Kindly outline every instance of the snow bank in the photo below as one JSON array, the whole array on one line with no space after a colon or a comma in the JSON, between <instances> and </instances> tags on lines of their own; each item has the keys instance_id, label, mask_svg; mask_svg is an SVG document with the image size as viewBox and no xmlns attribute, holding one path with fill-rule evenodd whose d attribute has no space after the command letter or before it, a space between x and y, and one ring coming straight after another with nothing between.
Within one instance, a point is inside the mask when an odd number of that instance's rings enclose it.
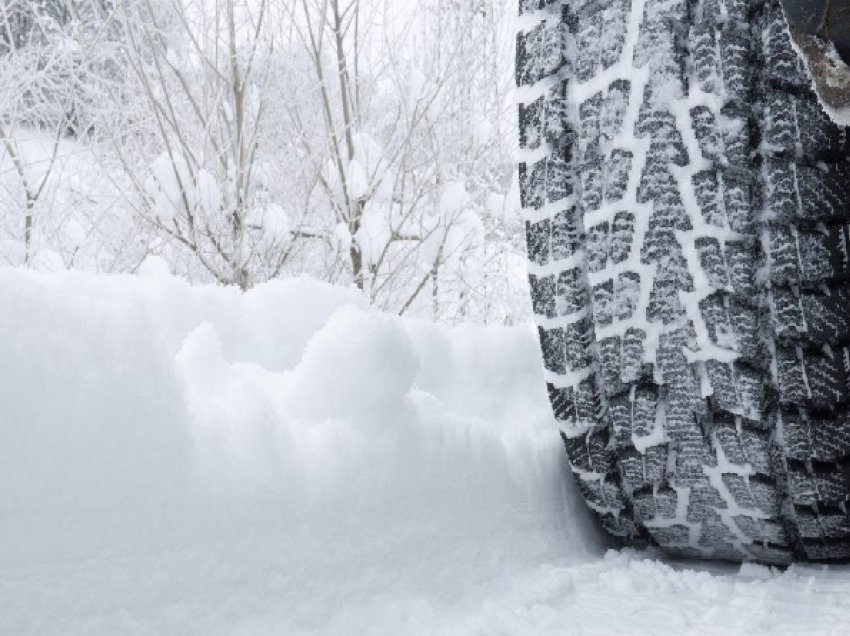
<instances>
[{"instance_id":1,"label":"snow bank","mask_svg":"<svg viewBox=\"0 0 850 636\"><path fill-rule=\"evenodd\" d=\"M533 332L525 328L445 328L374 313L355 293L304 279L266 284L244 295L231 289L188 286L148 262L142 276L100 277L76 273L46 274L0 269L0 365L2 369L0 437L0 584L1 633L361 633L371 625L415 634L414 620L449 616L487 597L484 591L553 560L579 560L598 553L603 540L593 531L572 487L547 404Z\"/></svg>"}]
</instances>

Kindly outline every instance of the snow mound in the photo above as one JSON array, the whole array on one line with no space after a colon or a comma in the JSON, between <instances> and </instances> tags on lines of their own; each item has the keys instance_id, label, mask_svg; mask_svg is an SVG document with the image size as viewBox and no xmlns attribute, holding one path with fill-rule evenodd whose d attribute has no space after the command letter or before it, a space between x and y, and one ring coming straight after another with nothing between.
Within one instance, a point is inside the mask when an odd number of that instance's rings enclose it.
<instances>
[{"instance_id":1,"label":"snow mound","mask_svg":"<svg viewBox=\"0 0 850 636\"><path fill-rule=\"evenodd\" d=\"M0 633L346 633L345 624L399 628L398 620L426 620L480 601L490 583L554 560L581 560L599 554L602 545L572 487L546 397L534 335L530 328L446 328L369 311L358 294L305 279L269 283L245 294L230 289L188 286L150 262L139 277L0 270L0 358L4 415L0 422L0 585Z\"/></svg>"}]
</instances>

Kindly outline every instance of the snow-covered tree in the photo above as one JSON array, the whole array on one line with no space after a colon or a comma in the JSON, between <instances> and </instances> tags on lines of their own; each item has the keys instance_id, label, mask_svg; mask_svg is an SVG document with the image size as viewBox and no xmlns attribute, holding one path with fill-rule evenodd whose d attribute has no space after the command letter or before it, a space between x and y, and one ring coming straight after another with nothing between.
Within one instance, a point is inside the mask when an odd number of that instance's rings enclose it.
<instances>
[{"instance_id":1,"label":"snow-covered tree","mask_svg":"<svg viewBox=\"0 0 850 636\"><path fill-rule=\"evenodd\" d=\"M0 161L4 191L14 204L5 206L4 213L12 218L4 233L2 255L12 263L30 263L39 248L33 244L35 233L40 230L42 235L52 232L49 206L41 203L54 180L61 147L68 137L77 137L90 133L96 113L103 103L103 83L120 81L114 58L118 36L109 0L10 0L0 7L0 83L5 88L0 95Z\"/></svg>"},{"instance_id":2,"label":"snow-covered tree","mask_svg":"<svg viewBox=\"0 0 850 636\"><path fill-rule=\"evenodd\" d=\"M418 0L414 3L369 0L47 0L41 3L8 0L0 79L13 89L0 95L0 138L4 155L0 165L0 258L6 262L132 272L149 252L163 256L174 272L195 281L213 280L246 288L272 278L305 273L338 284L354 285L380 308L450 320L509 321L525 312L521 236L513 183L514 109L512 98L513 10L510 0Z\"/></svg>"}]
</instances>

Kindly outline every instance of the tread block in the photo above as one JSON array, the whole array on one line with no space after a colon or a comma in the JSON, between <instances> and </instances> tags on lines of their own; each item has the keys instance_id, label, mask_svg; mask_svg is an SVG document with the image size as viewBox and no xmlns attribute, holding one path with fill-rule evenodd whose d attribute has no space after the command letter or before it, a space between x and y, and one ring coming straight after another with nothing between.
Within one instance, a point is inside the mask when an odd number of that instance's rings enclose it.
<instances>
[{"instance_id":1,"label":"tread block","mask_svg":"<svg viewBox=\"0 0 850 636\"><path fill-rule=\"evenodd\" d=\"M719 44L720 69L722 68L724 88L728 99L748 102L752 99L751 81L754 65L754 57L750 51L752 36L749 30L737 29L724 29L720 31Z\"/></svg>"},{"instance_id":2,"label":"tread block","mask_svg":"<svg viewBox=\"0 0 850 636\"><path fill-rule=\"evenodd\" d=\"M838 506L844 505L850 495L847 484L840 470L836 469L829 472L817 472L812 474L802 470L789 470L788 477L789 490L793 503L798 505L813 506L821 505Z\"/></svg>"},{"instance_id":3,"label":"tread block","mask_svg":"<svg viewBox=\"0 0 850 636\"><path fill-rule=\"evenodd\" d=\"M588 271L594 273L602 270L607 266L609 251L609 237L610 227L608 222L603 222L588 229L585 244L585 249Z\"/></svg>"},{"instance_id":4,"label":"tread block","mask_svg":"<svg viewBox=\"0 0 850 636\"><path fill-rule=\"evenodd\" d=\"M600 111L600 133L603 139L609 143L613 142L621 132L622 126L629 103L631 88L631 82L626 79L616 79L608 87Z\"/></svg>"},{"instance_id":5,"label":"tread block","mask_svg":"<svg viewBox=\"0 0 850 636\"><path fill-rule=\"evenodd\" d=\"M691 27L689 38L692 61L698 85L703 92L716 94L720 91L722 82L719 71L720 67L719 53L717 45L716 31L713 25L706 20Z\"/></svg>"},{"instance_id":6,"label":"tread block","mask_svg":"<svg viewBox=\"0 0 850 636\"><path fill-rule=\"evenodd\" d=\"M521 199L521 203L524 208L539 209L545 205L559 202L569 197L575 192L576 178L573 172L568 167L567 160L555 153L538 161L531 165L522 162L519 167L519 175Z\"/></svg>"},{"instance_id":7,"label":"tread block","mask_svg":"<svg viewBox=\"0 0 850 636\"><path fill-rule=\"evenodd\" d=\"M701 430L696 421L696 416L692 409L693 403L693 393L685 390L668 390L666 397L666 422L665 431L676 449L674 473L671 477L671 483L684 486L690 485L703 477L703 466L707 455Z\"/></svg>"},{"instance_id":8,"label":"tread block","mask_svg":"<svg viewBox=\"0 0 850 636\"><path fill-rule=\"evenodd\" d=\"M537 276L531 273L529 276L529 282L533 313L537 316L548 318L554 318L556 315L555 288L555 277L551 275L547 276Z\"/></svg>"},{"instance_id":9,"label":"tread block","mask_svg":"<svg viewBox=\"0 0 850 636\"><path fill-rule=\"evenodd\" d=\"M578 45L576 53L576 76L581 81L589 80L599 72L612 66L619 58L623 49L630 11L628 0L614 0L606 4L588 6L592 11L584 12L579 22L581 26L576 38Z\"/></svg>"},{"instance_id":10,"label":"tread block","mask_svg":"<svg viewBox=\"0 0 850 636\"><path fill-rule=\"evenodd\" d=\"M683 348L688 341L689 333L690 332L680 329L675 332L669 332L660 336L656 354L656 360L657 370L662 382L669 388L667 398L668 406L678 405L678 402L685 400L683 406L691 408L691 398L695 393L697 386L693 370L684 353Z\"/></svg>"},{"instance_id":11,"label":"tread block","mask_svg":"<svg viewBox=\"0 0 850 636\"><path fill-rule=\"evenodd\" d=\"M811 84L799 55L793 50L786 28L784 16L778 3L768 2L765 7L765 13L762 25L762 38L764 59L771 61L764 68L768 79L805 89L809 88Z\"/></svg>"},{"instance_id":12,"label":"tread block","mask_svg":"<svg viewBox=\"0 0 850 636\"><path fill-rule=\"evenodd\" d=\"M699 542L700 546L710 549L713 557L719 560L730 560L737 561L741 559L741 554L735 547L737 538L721 519L715 516L703 522L700 535Z\"/></svg>"},{"instance_id":13,"label":"tread block","mask_svg":"<svg viewBox=\"0 0 850 636\"><path fill-rule=\"evenodd\" d=\"M804 351L788 347L777 347L776 364L781 394L780 398L783 403L809 404L817 407L832 408L838 403L847 401L850 397L850 379L848 375L846 360L850 351L843 349L833 354L826 353L822 354Z\"/></svg>"},{"instance_id":14,"label":"tread block","mask_svg":"<svg viewBox=\"0 0 850 636\"><path fill-rule=\"evenodd\" d=\"M729 226L733 231L745 234L753 234L756 230L756 216L753 211L752 204L753 197L751 179L731 172L721 173L721 179L723 187L726 215Z\"/></svg>"},{"instance_id":15,"label":"tread block","mask_svg":"<svg viewBox=\"0 0 850 636\"><path fill-rule=\"evenodd\" d=\"M632 403L627 395L619 395L608 399L606 413L608 422L610 423L612 435L615 442L618 446L624 446L630 444L633 427L632 418Z\"/></svg>"},{"instance_id":16,"label":"tread block","mask_svg":"<svg viewBox=\"0 0 850 636\"><path fill-rule=\"evenodd\" d=\"M531 262L541 266L545 265L549 262L551 242L551 219L545 219L535 223L526 221L526 239L527 253L528 257Z\"/></svg>"},{"instance_id":17,"label":"tread block","mask_svg":"<svg viewBox=\"0 0 850 636\"><path fill-rule=\"evenodd\" d=\"M626 501L619 484L607 479L598 479L590 480L579 477L577 480L580 492L587 501L593 506L600 508L611 510L621 510L626 508Z\"/></svg>"},{"instance_id":18,"label":"tread block","mask_svg":"<svg viewBox=\"0 0 850 636\"><path fill-rule=\"evenodd\" d=\"M603 528L612 535L617 537L628 538L634 537L640 535L632 519L627 514L616 514L608 513L603 515L598 515Z\"/></svg>"},{"instance_id":19,"label":"tread block","mask_svg":"<svg viewBox=\"0 0 850 636\"><path fill-rule=\"evenodd\" d=\"M690 109L690 114L691 124L699 145L703 158L712 161L719 161L722 155L722 141L717 126L716 119L711 109L705 106L698 106Z\"/></svg>"},{"instance_id":20,"label":"tread block","mask_svg":"<svg viewBox=\"0 0 850 636\"><path fill-rule=\"evenodd\" d=\"M704 219L706 223L720 227L724 225L725 218L720 203L720 188L717 171L713 170L703 170L693 175L691 179L693 185L696 198Z\"/></svg>"},{"instance_id":21,"label":"tread block","mask_svg":"<svg viewBox=\"0 0 850 636\"><path fill-rule=\"evenodd\" d=\"M771 517L779 517L781 506L781 494L773 481L761 478L758 476L751 476L748 480L748 484L752 499L756 509Z\"/></svg>"},{"instance_id":22,"label":"tread block","mask_svg":"<svg viewBox=\"0 0 850 636\"><path fill-rule=\"evenodd\" d=\"M646 489L639 492L635 492L633 496L633 508L638 519L644 522L654 519L672 519L676 517L678 496L676 490L661 485L659 488L653 491Z\"/></svg>"},{"instance_id":23,"label":"tread block","mask_svg":"<svg viewBox=\"0 0 850 636\"><path fill-rule=\"evenodd\" d=\"M850 518L844 513L819 513L814 509L803 506L795 507L794 515L798 532L803 539L837 539L850 538Z\"/></svg>"},{"instance_id":24,"label":"tread block","mask_svg":"<svg viewBox=\"0 0 850 636\"><path fill-rule=\"evenodd\" d=\"M688 504L688 511L686 517L687 521L694 523L700 522L717 514L714 510L727 508L726 503L721 496L713 487L705 476L701 475L690 484L690 492Z\"/></svg>"},{"instance_id":25,"label":"tread block","mask_svg":"<svg viewBox=\"0 0 850 636\"><path fill-rule=\"evenodd\" d=\"M638 452L635 448L631 447L623 451L618 461L618 465L623 483L631 490L643 487L647 484L659 484L664 480L668 453L666 446L660 445L647 448L645 453Z\"/></svg>"},{"instance_id":26,"label":"tread block","mask_svg":"<svg viewBox=\"0 0 850 636\"><path fill-rule=\"evenodd\" d=\"M709 285L715 289L724 290L729 284L729 280L727 270L720 243L716 238L710 237L700 237L695 240L695 245L703 272L708 280Z\"/></svg>"},{"instance_id":27,"label":"tread block","mask_svg":"<svg viewBox=\"0 0 850 636\"><path fill-rule=\"evenodd\" d=\"M519 140L521 148L535 150L543 144L550 144L562 150L569 152L575 142L576 134L569 123L567 95L568 80L563 80L558 82L550 89L533 102L519 105L519 123L520 133Z\"/></svg>"},{"instance_id":28,"label":"tread block","mask_svg":"<svg viewBox=\"0 0 850 636\"><path fill-rule=\"evenodd\" d=\"M815 221L845 221L850 219L850 163L845 161L834 163L822 164L813 167L807 166L796 166L796 179L800 202L798 216L802 219Z\"/></svg>"},{"instance_id":29,"label":"tread block","mask_svg":"<svg viewBox=\"0 0 850 636\"><path fill-rule=\"evenodd\" d=\"M776 367L780 392L780 398L783 403L805 404L809 396L809 391L803 363L795 349L786 347L777 347L776 354Z\"/></svg>"},{"instance_id":30,"label":"tread block","mask_svg":"<svg viewBox=\"0 0 850 636\"><path fill-rule=\"evenodd\" d=\"M818 284L824 281L848 277L848 260L850 236L847 225L832 225L827 228L827 232L815 231L802 231L798 233L800 283Z\"/></svg>"},{"instance_id":31,"label":"tread block","mask_svg":"<svg viewBox=\"0 0 850 636\"><path fill-rule=\"evenodd\" d=\"M643 342L645 338L645 333L630 327L623 338L616 336L606 338L598 343L599 357L598 362L602 383L602 389L605 395L610 397L618 394L625 390L625 385L636 382L649 374L643 363Z\"/></svg>"},{"instance_id":32,"label":"tread block","mask_svg":"<svg viewBox=\"0 0 850 636\"><path fill-rule=\"evenodd\" d=\"M791 227L773 225L770 229L770 255L771 261L770 274L772 281L779 284L786 282L794 284L799 283L798 255L795 233Z\"/></svg>"},{"instance_id":33,"label":"tread block","mask_svg":"<svg viewBox=\"0 0 850 636\"><path fill-rule=\"evenodd\" d=\"M567 316L583 311L587 308L589 297L584 281L584 275L580 268L571 268L560 273L556 281L555 298L555 305L556 315Z\"/></svg>"},{"instance_id":34,"label":"tread block","mask_svg":"<svg viewBox=\"0 0 850 636\"><path fill-rule=\"evenodd\" d=\"M652 388L640 388L635 392L635 396L632 402L631 423L632 427L631 432L633 436L640 437L645 437L653 432L656 426L656 421L658 417L658 394L654 387Z\"/></svg>"},{"instance_id":35,"label":"tread block","mask_svg":"<svg viewBox=\"0 0 850 636\"><path fill-rule=\"evenodd\" d=\"M592 364L592 360L589 348L593 340L593 328L588 318L584 318L568 325L563 328L565 349L566 367L568 371L579 371L588 367Z\"/></svg>"},{"instance_id":36,"label":"tread block","mask_svg":"<svg viewBox=\"0 0 850 636\"><path fill-rule=\"evenodd\" d=\"M667 85L663 87L657 87L658 95L652 95L652 101L662 102L670 97L671 89L675 90L676 95L681 95L684 84L684 70L682 56L678 52L684 49L680 34L680 24L687 24L687 5L681 0L672 0L662 4L646 3L640 27L638 41L635 48L633 62L637 68L648 66L656 76L665 78Z\"/></svg>"},{"instance_id":37,"label":"tread block","mask_svg":"<svg viewBox=\"0 0 850 636\"><path fill-rule=\"evenodd\" d=\"M734 296L729 303L729 315L738 350L741 354L741 358L760 362L765 359L761 339L761 329L758 311Z\"/></svg>"},{"instance_id":38,"label":"tread block","mask_svg":"<svg viewBox=\"0 0 850 636\"><path fill-rule=\"evenodd\" d=\"M542 351L544 366L550 372L562 375L566 373L567 368L566 363L566 336L563 328L549 329L539 327L538 331L540 344Z\"/></svg>"},{"instance_id":39,"label":"tread block","mask_svg":"<svg viewBox=\"0 0 850 636\"><path fill-rule=\"evenodd\" d=\"M757 296L758 291L753 273L756 269L758 254L758 248L753 242L742 240L726 241L725 250L726 261L728 266L730 285L734 295L745 298L753 298Z\"/></svg>"},{"instance_id":40,"label":"tread block","mask_svg":"<svg viewBox=\"0 0 850 636\"><path fill-rule=\"evenodd\" d=\"M646 483L659 484L663 481L665 476L668 457L668 450L666 445L658 445L647 448L643 454L644 467Z\"/></svg>"},{"instance_id":41,"label":"tread block","mask_svg":"<svg viewBox=\"0 0 850 636\"><path fill-rule=\"evenodd\" d=\"M617 397L608 401L608 412L617 444L623 445L630 444L632 436L639 437L644 437L651 433L655 427L658 408L658 395L657 388L651 384L637 388L634 392L634 399L630 400L628 395Z\"/></svg>"},{"instance_id":42,"label":"tread block","mask_svg":"<svg viewBox=\"0 0 850 636\"><path fill-rule=\"evenodd\" d=\"M770 436L768 432L742 427L740 433L734 422L723 422L716 425L714 430L719 444L727 460L733 464L741 466L750 465L755 472L770 476L772 472L770 464L769 450L770 444Z\"/></svg>"},{"instance_id":43,"label":"tread block","mask_svg":"<svg viewBox=\"0 0 850 636\"><path fill-rule=\"evenodd\" d=\"M553 386L551 383L547 384L548 395L557 421L567 424L593 423L598 422L600 415L600 402L596 383L594 378L589 378L579 383L578 386L562 388Z\"/></svg>"},{"instance_id":44,"label":"tread block","mask_svg":"<svg viewBox=\"0 0 850 636\"><path fill-rule=\"evenodd\" d=\"M516 80L518 86L531 85L554 73L565 64L565 59L562 53L565 39L565 24L561 22L560 15L554 14L548 19L544 20L533 29L525 33L520 33L517 37L517 61Z\"/></svg>"},{"instance_id":45,"label":"tread block","mask_svg":"<svg viewBox=\"0 0 850 636\"><path fill-rule=\"evenodd\" d=\"M545 368L553 373L562 375L568 372L582 371L592 365L592 359L589 347L592 341L592 325L586 317L563 327L548 329L539 326L538 332Z\"/></svg>"},{"instance_id":46,"label":"tread block","mask_svg":"<svg viewBox=\"0 0 850 636\"><path fill-rule=\"evenodd\" d=\"M769 218L779 220L787 223L796 219L801 209L798 193L798 172L801 167L788 160L770 157L764 159L765 172L766 177L764 183L765 210Z\"/></svg>"},{"instance_id":47,"label":"tread block","mask_svg":"<svg viewBox=\"0 0 850 636\"><path fill-rule=\"evenodd\" d=\"M609 471L613 461L612 450L609 446L607 428L590 430L587 434L571 438L563 438L570 462L575 470L603 475Z\"/></svg>"},{"instance_id":48,"label":"tread block","mask_svg":"<svg viewBox=\"0 0 850 636\"><path fill-rule=\"evenodd\" d=\"M726 349L735 350L738 346L725 301L727 295L721 291L706 297L699 302L700 312L705 323L711 340L715 344Z\"/></svg>"},{"instance_id":49,"label":"tread block","mask_svg":"<svg viewBox=\"0 0 850 636\"><path fill-rule=\"evenodd\" d=\"M755 542L787 546L789 542L785 529L781 522L772 520L758 519L752 517L741 515L733 517L733 521L744 534Z\"/></svg>"},{"instance_id":50,"label":"tread block","mask_svg":"<svg viewBox=\"0 0 850 636\"><path fill-rule=\"evenodd\" d=\"M812 415L798 409L783 409L782 414L783 433L788 457L801 461L815 460L823 462L835 461L850 456L850 414L842 412L827 416Z\"/></svg>"},{"instance_id":51,"label":"tread block","mask_svg":"<svg viewBox=\"0 0 850 636\"><path fill-rule=\"evenodd\" d=\"M637 309L640 297L641 287L641 279L639 274L634 272L624 272L617 276L614 292L614 314L618 320L626 320L632 317Z\"/></svg>"},{"instance_id":52,"label":"tread block","mask_svg":"<svg viewBox=\"0 0 850 636\"><path fill-rule=\"evenodd\" d=\"M581 184L580 195L581 209L588 212L596 210L602 205L603 199L603 171L602 164L586 164L579 167Z\"/></svg>"},{"instance_id":53,"label":"tread block","mask_svg":"<svg viewBox=\"0 0 850 636\"><path fill-rule=\"evenodd\" d=\"M805 370L807 377L811 401L816 405L831 407L837 403L850 400L850 379L848 379L846 360L846 350L842 350L839 355L834 356L820 355L807 355L804 359Z\"/></svg>"},{"instance_id":54,"label":"tread block","mask_svg":"<svg viewBox=\"0 0 850 636\"><path fill-rule=\"evenodd\" d=\"M766 177L764 189L766 210L771 218L787 223L798 221L812 225L822 222L837 222L850 220L850 163L844 161L813 166L797 165L785 159L765 158Z\"/></svg>"},{"instance_id":55,"label":"tread block","mask_svg":"<svg viewBox=\"0 0 850 636\"><path fill-rule=\"evenodd\" d=\"M644 344L646 340L646 332L640 329L633 327L629 327L625 333L622 344L620 367L622 380L626 383L633 383L650 374L650 365L644 363Z\"/></svg>"},{"instance_id":56,"label":"tread block","mask_svg":"<svg viewBox=\"0 0 850 636\"><path fill-rule=\"evenodd\" d=\"M792 227L770 224L771 280L778 284L816 286L825 282L847 279L850 275L850 262L847 257L850 253L850 228L845 224L826 226L825 231L817 230L804 230L796 231Z\"/></svg>"},{"instance_id":57,"label":"tread block","mask_svg":"<svg viewBox=\"0 0 850 636\"><path fill-rule=\"evenodd\" d=\"M623 386L621 380L620 364L622 345L621 337L615 336L606 338L598 342L599 357L598 363L601 380L601 390L607 396L617 395L623 391Z\"/></svg>"},{"instance_id":58,"label":"tread block","mask_svg":"<svg viewBox=\"0 0 850 636\"><path fill-rule=\"evenodd\" d=\"M572 206L567 209L557 213L553 218L551 224L551 259L555 261L563 260L572 257L583 245L583 241L578 220L579 212L577 206Z\"/></svg>"},{"instance_id":59,"label":"tread block","mask_svg":"<svg viewBox=\"0 0 850 636\"><path fill-rule=\"evenodd\" d=\"M838 127L831 122L812 94L796 94L783 91L768 90L765 96L764 119L764 139L773 152L784 157L797 159L835 161L840 160L845 150L845 140Z\"/></svg>"},{"instance_id":60,"label":"tread block","mask_svg":"<svg viewBox=\"0 0 850 636\"><path fill-rule=\"evenodd\" d=\"M610 325L613 321L614 315L614 281L610 279L594 286L592 291L593 303L593 312L595 323L602 326Z\"/></svg>"},{"instance_id":61,"label":"tread block","mask_svg":"<svg viewBox=\"0 0 850 636\"><path fill-rule=\"evenodd\" d=\"M613 203L622 199L626 192L631 171L633 157L633 153L629 151L620 149L614 149L604 164L604 181L603 185L604 199L607 203Z\"/></svg>"},{"instance_id":62,"label":"tread block","mask_svg":"<svg viewBox=\"0 0 850 636\"><path fill-rule=\"evenodd\" d=\"M773 473L773 469L771 463L771 444L769 432L747 428L743 428L740 437L742 442L742 446L747 461L755 472L765 475L769 475Z\"/></svg>"},{"instance_id":63,"label":"tread block","mask_svg":"<svg viewBox=\"0 0 850 636\"><path fill-rule=\"evenodd\" d=\"M712 404L718 408L734 414L741 414L743 410L735 380L735 376L731 364L719 362L715 360L708 360L705 365L707 374L712 391Z\"/></svg>"},{"instance_id":64,"label":"tread block","mask_svg":"<svg viewBox=\"0 0 850 636\"><path fill-rule=\"evenodd\" d=\"M803 306L804 301L787 288L775 287L770 297L772 322L778 338L783 339L805 339L808 335L808 322L805 317Z\"/></svg>"},{"instance_id":65,"label":"tread block","mask_svg":"<svg viewBox=\"0 0 850 636\"><path fill-rule=\"evenodd\" d=\"M753 131L750 125L750 113L748 109L734 103L727 103L721 110L720 126L723 142L726 164L740 170L747 171L751 168L753 141Z\"/></svg>"},{"instance_id":66,"label":"tread block","mask_svg":"<svg viewBox=\"0 0 850 636\"><path fill-rule=\"evenodd\" d=\"M650 145L647 155L647 163L653 167L651 174L660 170L659 165L672 164L679 166L684 166L688 164L689 158L681 133L677 125L675 116L666 109L658 109L646 97L639 114L635 127L636 136L650 138ZM639 194L639 199L644 201L650 199L641 199Z\"/></svg>"},{"instance_id":67,"label":"tread block","mask_svg":"<svg viewBox=\"0 0 850 636\"><path fill-rule=\"evenodd\" d=\"M603 95L601 91L584 101L579 107L578 161L582 164L599 164L601 158L600 153L600 143L601 139L600 128L600 120L603 101Z\"/></svg>"},{"instance_id":68,"label":"tread block","mask_svg":"<svg viewBox=\"0 0 850 636\"><path fill-rule=\"evenodd\" d=\"M677 322L684 313L679 293L693 291L693 282L686 262L677 243L668 244L667 255L658 261L647 309L647 317L650 321L671 324ZM645 245L649 245L648 238Z\"/></svg>"},{"instance_id":69,"label":"tread block","mask_svg":"<svg viewBox=\"0 0 850 636\"><path fill-rule=\"evenodd\" d=\"M632 213L622 211L616 213L612 223L603 222L590 228L585 243L589 272L599 272L607 266L609 259L615 263L620 263L628 258L633 245L635 225L635 219Z\"/></svg>"},{"instance_id":70,"label":"tread block","mask_svg":"<svg viewBox=\"0 0 850 636\"><path fill-rule=\"evenodd\" d=\"M808 559L823 561L845 561L850 559L850 542L841 541L833 542L811 541L803 541L804 550Z\"/></svg>"},{"instance_id":71,"label":"tread block","mask_svg":"<svg viewBox=\"0 0 850 636\"><path fill-rule=\"evenodd\" d=\"M722 474L722 480L726 488L740 507L751 510L756 509L756 503L752 494L749 488L748 480L742 476L737 474Z\"/></svg>"},{"instance_id":72,"label":"tread block","mask_svg":"<svg viewBox=\"0 0 850 636\"><path fill-rule=\"evenodd\" d=\"M718 442L727 460L733 464L740 465L745 465L747 462L747 458L741 445L741 441L733 418L729 418L728 420L724 421L715 422L714 432Z\"/></svg>"}]
</instances>

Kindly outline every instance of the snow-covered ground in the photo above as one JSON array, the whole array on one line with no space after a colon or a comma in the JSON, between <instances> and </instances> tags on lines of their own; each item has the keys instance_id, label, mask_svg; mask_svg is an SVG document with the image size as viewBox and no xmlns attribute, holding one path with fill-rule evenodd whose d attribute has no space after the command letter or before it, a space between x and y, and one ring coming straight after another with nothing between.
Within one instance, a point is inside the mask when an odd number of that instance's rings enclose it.
<instances>
[{"instance_id":1,"label":"snow-covered ground","mask_svg":"<svg viewBox=\"0 0 850 636\"><path fill-rule=\"evenodd\" d=\"M545 395L532 328L447 328L373 313L354 293L304 279L266 284L244 295L228 289L187 286L151 260L135 278L0 270L0 634L134 634L708 634L847 633L850 616L850 570L797 565L784 572L764 568L664 562L650 554L608 550L572 487Z\"/></svg>"}]
</instances>

